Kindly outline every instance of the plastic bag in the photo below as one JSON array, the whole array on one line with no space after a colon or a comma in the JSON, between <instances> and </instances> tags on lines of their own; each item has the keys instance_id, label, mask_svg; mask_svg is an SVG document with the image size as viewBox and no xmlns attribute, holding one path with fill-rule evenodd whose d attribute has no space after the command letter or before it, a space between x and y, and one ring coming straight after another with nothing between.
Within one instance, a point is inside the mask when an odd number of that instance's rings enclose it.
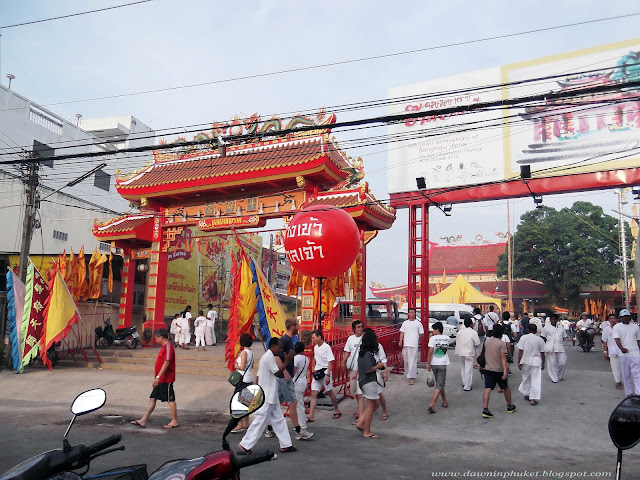
<instances>
[{"instance_id":1,"label":"plastic bag","mask_svg":"<svg viewBox=\"0 0 640 480\"><path fill-rule=\"evenodd\" d=\"M427 373L427 377L426 382L428 387L434 387L435 385L435 376L433 372L434 371L428 370Z\"/></svg>"}]
</instances>

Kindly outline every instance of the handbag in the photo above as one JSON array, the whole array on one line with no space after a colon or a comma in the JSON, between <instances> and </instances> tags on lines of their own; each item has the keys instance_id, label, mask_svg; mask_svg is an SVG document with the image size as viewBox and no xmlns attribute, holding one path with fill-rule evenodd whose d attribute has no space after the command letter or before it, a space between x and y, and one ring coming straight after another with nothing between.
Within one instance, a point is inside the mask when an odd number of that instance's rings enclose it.
<instances>
[{"instance_id":1,"label":"handbag","mask_svg":"<svg viewBox=\"0 0 640 480\"><path fill-rule=\"evenodd\" d=\"M347 360L347 369L349 370L353 370L357 369L358 365L358 356L360 348L359 344L355 352L353 352Z\"/></svg>"},{"instance_id":2,"label":"handbag","mask_svg":"<svg viewBox=\"0 0 640 480\"><path fill-rule=\"evenodd\" d=\"M318 380L324 379L325 375L326 368L323 368L313 372L312 375L313 379Z\"/></svg>"},{"instance_id":3,"label":"handbag","mask_svg":"<svg viewBox=\"0 0 640 480\"><path fill-rule=\"evenodd\" d=\"M240 383L244 381L244 378L247 370L251 368L253 362L253 358L252 357L251 361L248 366L246 366L244 371L242 374L237 370L232 371L228 377L228 381L232 386L237 387Z\"/></svg>"},{"instance_id":4,"label":"handbag","mask_svg":"<svg viewBox=\"0 0 640 480\"><path fill-rule=\"evenodd\" d=\"M485 353L485 346L483 342L483 346L481 352L481 353L477 358L477 362L479 366L481 369L485 368L486 364Z\"/></svg>"}]
</instances>

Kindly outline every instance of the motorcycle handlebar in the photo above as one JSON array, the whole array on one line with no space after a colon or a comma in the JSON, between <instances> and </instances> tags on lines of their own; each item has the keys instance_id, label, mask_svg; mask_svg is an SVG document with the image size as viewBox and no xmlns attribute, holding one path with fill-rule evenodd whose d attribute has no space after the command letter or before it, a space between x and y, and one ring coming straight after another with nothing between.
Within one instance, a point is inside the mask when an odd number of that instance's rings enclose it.
<instances>
[{"instance_id":1,"label":"motorcycle handlebar","mask_svg":"<svg viewBox=\"0 0 640 480\"><path fill-rule=\"evenodd\" d=\"M274 456L274 453L271 451L265 451L241 457L233 456L233 465L236 470L239 470L246 467L271 460Z\"/></svg>"},{"instance_id":2,"label":"motorcycle handlebar","mask_svg":"<svg viewBox=\"0 0 640 480\"><path fill-rule=\"evenodd\" d=\"M120 434L117 434L97 442L94 444L83 448L83 455L89 457L118 443L121 441L122 437Z\"/></svg>"}]
</instances>

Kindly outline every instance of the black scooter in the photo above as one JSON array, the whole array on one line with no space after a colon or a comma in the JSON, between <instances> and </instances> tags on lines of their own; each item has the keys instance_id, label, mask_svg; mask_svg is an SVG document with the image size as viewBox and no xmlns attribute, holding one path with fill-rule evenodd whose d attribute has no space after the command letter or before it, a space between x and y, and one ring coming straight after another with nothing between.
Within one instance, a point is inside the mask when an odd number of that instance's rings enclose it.
<instances>
[{"instance_id":1,"label":"black scooter","mask_svg":"<svg viewBox=\"0 0 640 480\"><path fill-rule=\"evenodd\" d=\"M584 352L588 352L594 346L590 335L592 332L592 330L585 327L581 327L577 333L579 339L579 343L582 348Z\"/></svg>"},{"instance_id":2,"label":"black scooter","mask_svg":"<svg viewBox=\"0 0 640 480\"><path fill-rule=\"evenodd\" d=\"M95 342L96 348L103 349L113 345L123 345L130 349L135 349L139 342L139 335L135 326L130 327L118 328L114 334L109 316L104 322L105 326L104 329L101 327L96 327L95 332L96 337Z\"/></svg>"}]
</instances>

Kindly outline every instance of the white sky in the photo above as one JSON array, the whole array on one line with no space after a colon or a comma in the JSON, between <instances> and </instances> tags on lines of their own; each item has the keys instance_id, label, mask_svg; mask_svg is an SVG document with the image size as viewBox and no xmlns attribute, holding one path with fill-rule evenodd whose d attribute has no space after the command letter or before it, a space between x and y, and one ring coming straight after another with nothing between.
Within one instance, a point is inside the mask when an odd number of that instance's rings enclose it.
<instances>
[{"instance_id":1,"label":"white sky","mask_svg":"<svg viewBox=\"0 0 640 480\"><path fill-rule=\"evenodd\" d=\"M12 89L74 122L76 112L88 118L131 114L155 129L186 127L230 119L234 114L249 115L257 111L265 119L274 114L301 111L365 101L386 99L389 88L638 37L639 16L554 30L329 67L233 81L223 80L450 44L639 12L640 8L628 0L512 1L341 1L308 2L276 1L217 2L202 0L156 0L150 3L88 15L2 30L0 50L0 81L7 86L6 73L15 74ZM442 242L441 237L463 235L462 243L473 241L478 234L493 242L496 232L506 232L506 201L456 205L451 218L431 209L430 240ZM373 281L390 286L407 283L407 211L401 211L392 230L380 233L368 249L368 282ZM122 4L125 0L64 1L24 0L17 2L0 0L0 26ZM347 149L352 157L362 156L373 193L378 199L387 199L386 146ZM610 215L618 200L612 191L544 198L544 203L559 209L581 199L600 204ZM93 101L69 102L209 82L219 82L204 86ZM385 114L385 107L339 114L338 121ZM534 206L531 198L512 201L512 216L516 224L520 215ZM339 142L353 137L353 133L333 131ZM387 128L367 129L363 135L385 134Z\"/></svg>"}]
</instances>

